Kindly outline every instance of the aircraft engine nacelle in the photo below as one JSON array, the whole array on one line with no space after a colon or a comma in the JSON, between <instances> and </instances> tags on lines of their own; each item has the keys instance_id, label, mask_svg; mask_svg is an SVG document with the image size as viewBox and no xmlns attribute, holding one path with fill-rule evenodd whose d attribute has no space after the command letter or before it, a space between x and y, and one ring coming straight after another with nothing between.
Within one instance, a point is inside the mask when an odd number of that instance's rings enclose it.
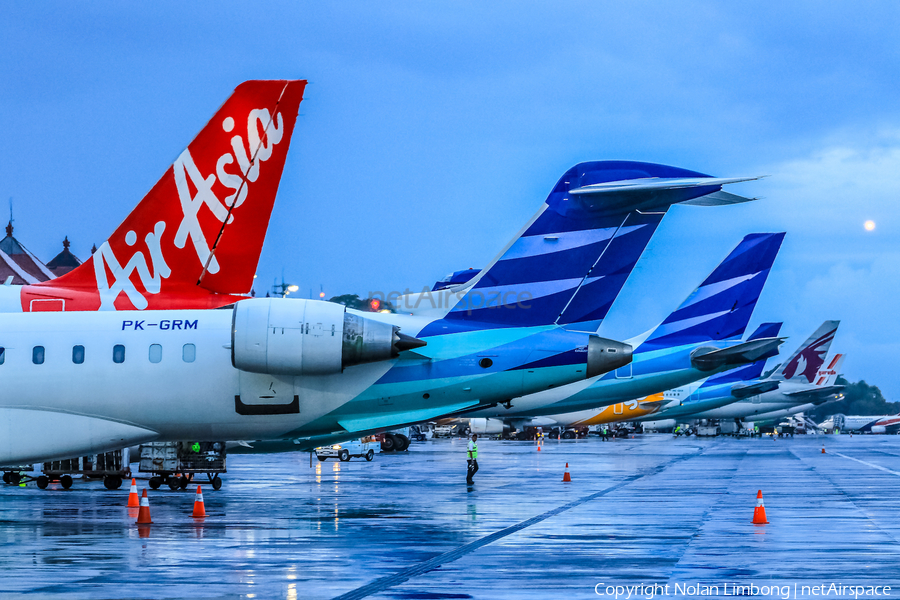
<instances>
[{"instance_id":1,"label":"aircraft engine nacelle","mask_svg":"<svg viewBox=\"0 0 900 600\"><path fill-rule=\"evenodd\" d=\"M481 435L490 435L508 433L510 432L510 428L502 419L486 418L471 418L469 421L469 426L471 433Z\"/></svg>"},{"instance_id":2,"label":"aircraft engine nacelle","mask_svg":"<svg viewBox=\"0 0 900 600\"><path fill-rule=\"evenodd\" d=\"M595 377L627 365L632 362L633 354L633 348L629 344L591 335L589 339L587 365L587 378Z\"/></svg>"},{"instance_id":3,"label":"aircraft engine nacelle","mask_svg":"<svg viewBox=\"0 0 900 600\"><path fill-rule=\"evenodd\" d=\"M399 333L398 327L349 312L341 305L323 301L275 298L241 300L234 306L232 333L232 364L237 369L257 373L289 375L324 375L340 373L346 367L359 364L391 359L398 356L401 351L424 346L424 341Z\"/></svg>"},{"instance_id":4,"label":"aircraft engine nacelle","mask_svg":"<svg viewBox=\"0 0 900 600\"><path fill-rule=\"evenodd\" d=\"M874 434L882 434L886 433L886 429L885 426L875 425L871 427L871 432Z\"/></svg>"}]
</instances>

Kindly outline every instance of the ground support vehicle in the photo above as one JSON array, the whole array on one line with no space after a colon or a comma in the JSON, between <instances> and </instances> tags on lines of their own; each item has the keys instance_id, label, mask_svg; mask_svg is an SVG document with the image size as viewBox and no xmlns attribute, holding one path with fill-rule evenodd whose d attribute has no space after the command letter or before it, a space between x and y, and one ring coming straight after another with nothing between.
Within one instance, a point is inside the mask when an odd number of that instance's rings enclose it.
<instances>
[{"instance_id":1,"label":"ground support vehicle","mask_svg":"<svg viewBox=\"0 0 900 600\"><path fill-rule=\"evenodd\" d=\"M195 474L205 473L214 490L219 490L223 484L219 474L226 472L226 451L225 442L152 442L140 446L140 472L153 474L149 482L151 489L158 489L165 482L172 490L185 489L192 482Z\"/></svg>"},{"instance_id":2,"label":"ground support vehicle","mask_svg":"<svg viewBox=\"0 0 900 600\"><path fill-rule=\"evenodd\" d=\"M10 465L8 466L0 466L0 469L3 473L2 479L4 483L11 485L17 485L23 482L33 481L36 478L27 474L34 471L34 465Z\"/></svg>"},{"instance_id":3,"label":"ground support vehicle","mask_svg":"<svg viewBox=\"0 0 900 600\"><path fill-rule=\"evenodd\" d=\"M128 449L127 449L60 460L44 462L41 466L41 474L37 476L25 474L34 471L34 465L14 467L0 467L4 472L3 481L9 484L16 485L23 482L34 481L40 489L46 489L51 482L59 482L64 489L68 489L74 484L73 475L80 475L89 479L102 478L106 488L112 490L120 488L124 478L131 477L131 473L128 457Z\"/></svg>"},{"instance_id":4,"label":"ground support vehicle","mask_svg":"<svg viewBox=\"0 0 900 600\"><path fill-rule=\"evenodd\" d=\"M696 434L697 437L715 437L719 435L720 429L718 425L702 425L697 427Z\"/></svg>"},{"instance_id":5,"label":"ground support vehicle","mask_svg":"<svg viewBox=\"0 0 900 600\"><path fill-rule=\"evenodd\" d=\"M318 460L324 461L330 458L335 458L343 462L349 461L352 457L364 458L368 461L372 461L375 454L375 442L370 442L359 440L355 440L338 444L316 448L315 451Z\"/></svg>"}]
</instances>

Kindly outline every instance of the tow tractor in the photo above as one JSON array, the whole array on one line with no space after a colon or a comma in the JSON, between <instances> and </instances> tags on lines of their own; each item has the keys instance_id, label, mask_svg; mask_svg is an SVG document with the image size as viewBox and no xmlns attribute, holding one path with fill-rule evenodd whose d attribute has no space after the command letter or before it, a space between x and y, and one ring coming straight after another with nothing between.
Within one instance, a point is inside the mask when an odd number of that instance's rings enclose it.
<instances>
[{"instance_id":1,"label":"tow tractor","mask_svg":"<svg viewBox=\"0 0 900 600\"><path fill-rule=\"evenodd\" d=\"M324 461L329 458L336 458L343 462L349 461L351 457L364 458L368 461L372 461L375 454L375 443L365 442L356 440L330 446L320 447L314 450L319 461Z\"/></svg>"}]
</instances>

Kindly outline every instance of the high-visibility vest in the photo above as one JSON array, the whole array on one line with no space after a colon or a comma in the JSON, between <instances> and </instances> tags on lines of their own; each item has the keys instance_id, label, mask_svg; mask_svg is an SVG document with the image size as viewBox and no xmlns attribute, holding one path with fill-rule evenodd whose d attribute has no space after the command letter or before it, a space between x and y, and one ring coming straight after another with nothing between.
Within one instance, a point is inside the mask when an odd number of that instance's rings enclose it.
<instances>
[{"instance_id":1,"label":"high-visibility vest","mask_svg":"<svg viewBox=\"0 0 900 600\"><path fill-rule=\"evenodd\" d=\"M470 441L468 445L467 459L477 459L478 453L477 444Z\"/></svg>"}]
</instances>

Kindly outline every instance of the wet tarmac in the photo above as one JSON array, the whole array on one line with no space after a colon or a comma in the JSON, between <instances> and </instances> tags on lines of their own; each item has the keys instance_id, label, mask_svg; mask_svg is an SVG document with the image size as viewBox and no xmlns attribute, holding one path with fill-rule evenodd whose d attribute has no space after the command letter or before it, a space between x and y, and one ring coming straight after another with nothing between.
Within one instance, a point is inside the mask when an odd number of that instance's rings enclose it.
<instances>
[{"instance_id":1,"label":"wet tarmac","mask_svg":"<svg viewBox=\"0 0 900 600\"><path fill-rule=\"evenodd\" d=\"M73 489L0 486L0 598L377 598L381 599L504 598L596 598L600 594L649 598L651 584L657 597L754 595L780 597L854 597L853 592L829 586L866 585L860 597L900 594L900 436L799 436L793 439L674 439L668 435L647 435L625 440L547 441L539 453L532 442L479 441L480 471L472 488L465 485L465 440L437 440L412 444L409 453L378 455L374 461L309 463L308 454L231 456L221 491L204 486L207 519L192 520L193 492L150 491L152 527L141 533L125 507L129 486L110 493L99 482L76 479ZM763 492L769 525L751 525L757 491ZM561 482L568 461L572 483Z\"/></svg>"}]
</instances>

